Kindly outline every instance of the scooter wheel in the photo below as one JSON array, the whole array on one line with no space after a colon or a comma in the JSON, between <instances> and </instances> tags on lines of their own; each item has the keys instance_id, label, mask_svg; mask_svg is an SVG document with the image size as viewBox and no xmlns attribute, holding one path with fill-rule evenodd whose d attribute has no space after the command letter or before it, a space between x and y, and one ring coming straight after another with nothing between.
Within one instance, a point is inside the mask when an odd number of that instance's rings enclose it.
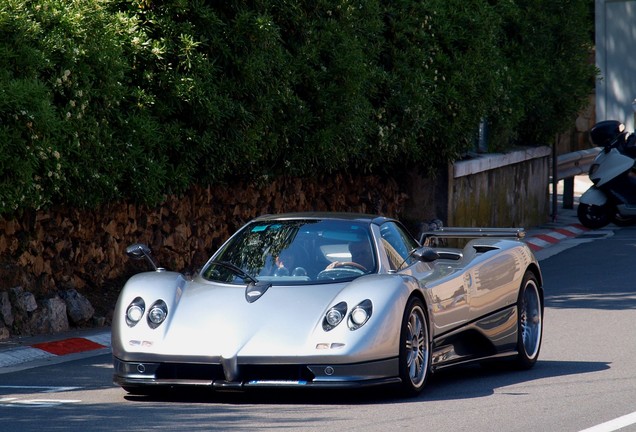
<instances>
[{"instance_id":1,"label":"scooter wheel","mask_svg":"<svg viewBox=\"0 0 636 432\"><path fill-rule=\"evenodd\" d=\"M582 225L588 228L593 229L601 228L607 225L612 221L610 209L606 206L597 206L579 203L577 210L577 216Z\"/></svg>"}]
</instances>

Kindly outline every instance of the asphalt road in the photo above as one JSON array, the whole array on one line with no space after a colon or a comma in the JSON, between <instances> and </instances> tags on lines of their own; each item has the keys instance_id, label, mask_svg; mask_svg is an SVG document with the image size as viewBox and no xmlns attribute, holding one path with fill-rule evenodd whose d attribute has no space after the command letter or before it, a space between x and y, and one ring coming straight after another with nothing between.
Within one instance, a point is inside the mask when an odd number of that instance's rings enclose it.
<instances>
[{"instance_id":1,"label":"asphalt road","mask_svg":"<svg viewBox=\"0 0 636 432\"><path fill-rule=\"evenodd\" d=\"M433 376L424 392L415 399L400 398L387 389L359 392L333 392L315 393L282 391L242 394L179 393L165 399L133 397L111 384L112 372L109 355L101 355L0 374L0 431L50 431L63 430L102 431L119 430L132 431L163 430L222 431L265 430L314 431L333 430L362 431L422 430L479 432L484 431L514 432L531 430L577 432L591 428L588 432L636 431L636 337L633 330L636 317L636 227L605 232L606 238L590 236L566 241L540 257L545 281L546 301L544 340L539 362L532 370L521 372L502 366L488 368L473 366L450 370Z\"/></svg>"}]
</instances>

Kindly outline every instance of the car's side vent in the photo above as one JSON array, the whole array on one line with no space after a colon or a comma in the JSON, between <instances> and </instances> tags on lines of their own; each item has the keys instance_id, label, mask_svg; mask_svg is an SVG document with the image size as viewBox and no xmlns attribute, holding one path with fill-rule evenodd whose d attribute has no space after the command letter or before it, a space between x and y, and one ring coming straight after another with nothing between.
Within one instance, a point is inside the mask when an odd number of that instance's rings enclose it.
<instances>
[{"instance_id":1,"label":"car's side vent","mask_svg":"<svg viewBox=\"0 0 636 432\"><path fill-rule=\"evenodd\" d=\"M477 253L484 253L495 250L499 250L501 248L491 245L474 245L473 247Z\"/></svg>"},{"instance_id":2,"label":"car's side vent","mask_svg":"<svg viewBox=\"0 0 636 432\"><path fill-rule=\"evenodd\" d=\"M461 259L462 259L463 255L461 252L445 251L441 251L437 250L438 254L440 258L441 259L452 260L457 261Z\"/></svg>"}]
</instances>

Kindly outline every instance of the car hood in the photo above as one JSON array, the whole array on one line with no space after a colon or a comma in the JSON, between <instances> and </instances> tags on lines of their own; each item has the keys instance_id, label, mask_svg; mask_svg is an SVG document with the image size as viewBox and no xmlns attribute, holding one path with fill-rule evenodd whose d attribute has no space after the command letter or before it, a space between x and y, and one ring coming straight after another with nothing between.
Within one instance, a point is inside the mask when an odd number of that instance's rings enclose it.
<instances>
[{"instance_id":1,"label":"car hood","mask_svg":"<svg viewBox=\"0 0 636 432\"><path fill-rule=\"evenodd\" d=\"M333 304L349 283L327 284L304 286L272 286L259 298L251 303L246 300L246 287L237 285L223 285L205 282L186 282L172 301L161 299L168 303L168 318L158 329L149 329L144 321L129 331L122 332L122 336L130 339L121 341L127 351L144 352L175 356L200 356L210 360L221 358L276 356L300 356L315 352L316 343L325 343L325 333L322 329L322 321L325 313ZM147 298L145 302L149 304L159 299Z\"/></svg>"}]
</instances>

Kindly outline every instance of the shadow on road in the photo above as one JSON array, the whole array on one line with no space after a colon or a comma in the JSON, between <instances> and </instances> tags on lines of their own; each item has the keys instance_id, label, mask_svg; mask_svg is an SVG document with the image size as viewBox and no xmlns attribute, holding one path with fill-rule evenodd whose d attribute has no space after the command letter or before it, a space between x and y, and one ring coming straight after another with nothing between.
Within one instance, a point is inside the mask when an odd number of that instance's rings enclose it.
<instances>
[{"instance_id":1,"label":"shadow on road","mask_svg":"<svg viewBox=\"0 0 636 432\"><path fill-rule=\"evenodd\" d=\"M210 391L192 390L165 393L151 397L127 395L122 389L109 385L103 385L46 393L30 388L25 390L27 394L0 399L0 413L3 432L77 431L106 432L116 430L139 432L150 430L216 431L275 430L287 429L297 431L322 430L330 425L347 423L346 430L352 430L349 426L375 420L383 422L382 409L388 405L418 403L417 410L433 407L453 407L447 402L486 397L495 394L517 396L528 393L540 398L544 391L545 379L598 372L610 368L607 362L539 361L532 370L520 371L501 363L488 367L473 366L450 369L433 375L423 393L415 398L402 398L392 389L385 387L353 391L286 391L278 390L238 393L214 393ZM96 378L100 383L108 381L109 372L105 368L101 378ZM99 402L105 398L111 402Z\"/></svg>"},{"instance_id":2,"label":"shadow on road","mask_svg":"<svg viewBox=\"0 0 636 432\"><path fill-rule=\"evenodd\" d=\"M507 393L501 389L509 387L512 393L519 394L519 389L515 390L516 386L540 385L542 379L598 372L610 369L610 363L606 362L552 361L543 361L539 360L531 370L519 370L510 365L499 363L482 366L477 365L445 370L441 373L435 375L429 386L421 396L421 400L455 400L488 396L497 393Z\"/></svg>"}]
</instances>

